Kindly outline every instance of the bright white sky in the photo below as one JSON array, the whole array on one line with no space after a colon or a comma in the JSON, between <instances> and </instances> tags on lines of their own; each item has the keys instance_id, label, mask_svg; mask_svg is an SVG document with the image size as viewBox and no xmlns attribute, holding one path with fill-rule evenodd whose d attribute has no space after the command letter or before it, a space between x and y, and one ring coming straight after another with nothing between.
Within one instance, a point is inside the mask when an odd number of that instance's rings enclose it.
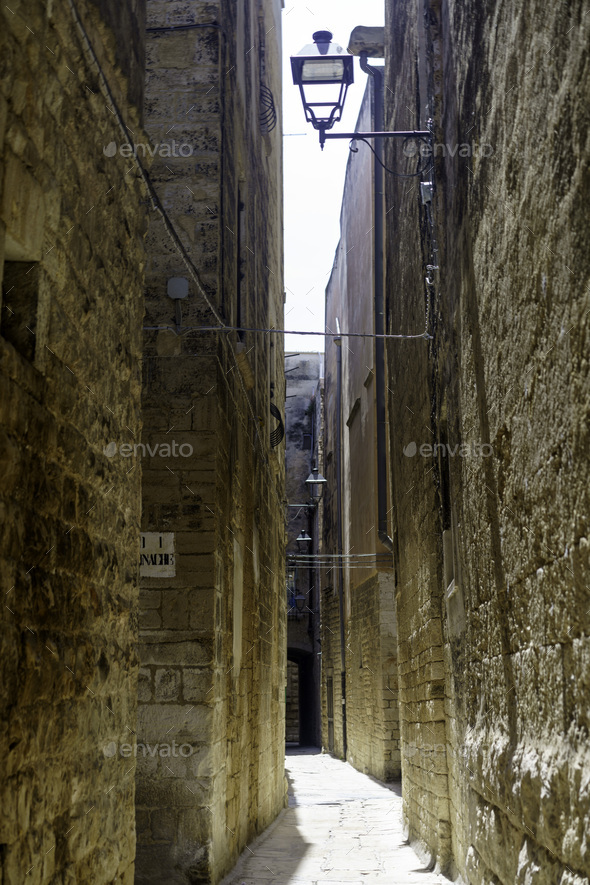
<instances>
[{"instance_id":1,"label":"bright white sky","mask_svg":"<svg viewBox=\"0 0 590 885\"><path fill-rule=\"evenodd\" d=\"M287 296L285 307L285 329L323 331L325 291L339 238L339 219L345 170L349 152L347 140L327 141L323 153L319 146L319 134L305 120L299 89L293 85L289 56L295 54L305 45L313 42L312 33L317 30L331 30L334 41L346 49L351 31L358 25L377 26L384 24L384 0L286 0L283 15L283 88L285 235L285 281ZM333 131L354 131L367 79L355 57L355 82L349 87L342 120ZM324 338L319 336L287 336L285 340L285 351L315 351L324 349Z\"/></svg>"}]
</instances>

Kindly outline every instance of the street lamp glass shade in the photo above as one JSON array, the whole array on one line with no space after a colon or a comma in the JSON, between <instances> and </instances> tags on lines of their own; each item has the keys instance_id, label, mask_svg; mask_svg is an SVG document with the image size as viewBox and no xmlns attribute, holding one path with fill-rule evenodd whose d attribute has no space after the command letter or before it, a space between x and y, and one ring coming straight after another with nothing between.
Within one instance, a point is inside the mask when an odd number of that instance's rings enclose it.
<instances>
[{"instance_id":1,"label":"street lamp glass shade","mask_svg":"<svg viewBox=\"0 0 590 885\"><path fill-rule=\"evenodd\" d=\"M327 484L327 480L322 475L315 465L306 481L306 485L309 489L311 498L316 501L320 499L325 485Z\"/></svg>"},{"instance_id":2,"label":"street lamp glass shade","mask_svg":"<svg viewBox=\"0 0 590 885\"><path fill-rule=\"evenodd\" d=\"M328 83L341 84L344 74L344 61L341 59L329 59L309 60L304 61L301 70L301 79L303 83L319 83L324 84Z\"/></svg>"},{"instance_id":3,"label":"street lamp glass shade","mask_svg":"<svg viewBox=\"0 0 590 885\"><path fill-rule=\"evenodd\" d=\"M294 84L299 86L306 118L317 129L324 132L332 127L340 119L348 87L353 81L354 76L353 57L340 46L331 42L332 34L328 31L318 31L313 34L314 43L306 45L296 56L290 57Z\"/></svg>"}]
</instances>

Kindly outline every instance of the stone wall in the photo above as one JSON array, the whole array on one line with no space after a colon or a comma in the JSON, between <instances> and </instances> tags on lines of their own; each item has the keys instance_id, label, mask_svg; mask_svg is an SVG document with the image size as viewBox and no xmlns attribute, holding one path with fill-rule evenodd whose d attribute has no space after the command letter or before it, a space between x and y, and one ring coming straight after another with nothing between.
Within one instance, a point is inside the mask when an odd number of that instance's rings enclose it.
<instances>
[{"instance_id":1,"label":"stone wall","mask_svg":"<svg viewBox=\"0 0 590 885\"><path fill-rule=\"evenodd\" d=\"M321 696L322 714L322 748L339 758L344 758L340 645L340 625L337 586L333 577L334 584L328 584L329 579L326 575L322 583L321 607L322 649L322 692Z\"/></svg>"},{"instance_id":2,"label":"stone wall","mask_svg":"<svg viewBox=\"0 0 590 885\"><path fill-rule=\"evenodd\" d=\"M412 444L435 443L436 423L431 416L433 401L431 374L432 350L424 339L399 340L387 343L394 551L398 640L399 705L404 812L410 839L425 842L444 870L451 867L451 832L447 767L443 616L442 535L439 492L440 482L434 460L411 456ZM424 331L427 306L432 294L425 281L427 264L434 264L429 219L419 194L418 176L412 180L386 175L386 331L395 334L418 334ZM425 128L433 107L427 105L428 93L425 20L416 3L402 3L386 16L385 129ZM386 166L406 175L431 165L428 157L404 156L420 145L394 140L386 145Z\"/></svg>"},{"instance_id":3,"label":"stone wall","mask_svg":"<svg viewBox=\"0 0 590 885\"><path fill-rule=\"evenodd\" d=\"M141 580L141 670L138 742L152 748L138 760L137 820L139 873L145 882L218 882L245 845L271 821L283 805L286 636L284 577L284 444L271 446L271 433L279 422L269 413L272 401L284 415L284 370L280 336L250 332L199 332L194 327L226 325L264 329L283 325L280 102L280 3L186 3L152 0L148 4L146 124L153 144L176 145L155 155L151 176L186 252L185 262L158 218L149 227L144 374L144 443L154 448L177 442L178 457L160 448L155 456L143 456L143 531L174 538L175 573L144 575ZM278 127L264 135L259 124L261 84L273 91ZM186 280L187 297L175 301L167 295L169 278Z\"/></svg>"},{"instance_id":4,"label":"stone wall","mask_svg":"<svg viewBox=\"0 0 590 885\"><path fill-rule=\"evenodd\" d=\"M397 648L392 575L381 572L360 583L356 580L351 600L351 615L347 646L350 663L347 669L347 696L348 760L357 768L383 781L400 778L400 745L398 703Z\"/></svg>"},{"instance_id":5,"label":"stone wall","mask_svg":"<svg viewBox=\"0 0 590 885\"><path fill-rule=\"evenodd\" d=\"M325 440L327 489L324 516L324 552L334 555L338 551L337 500L337 409L341 410L341 462L343 577L345 607L347 759L356 767L386 781L400 775L399 730L397 707L397 651L392 556L378 539L375 362L374 330L373 163L369 148L361 142L348 163L341 214L341 236L326 294L326 326L335 331L338 318L342 332L367 332L368 338L343 338L340 346L331 338L326 339L326 409ZM327 676L331 677L339 695L333 699L337 719L341 719L341 667L339 630L332 635L332 622L340 624L337 566L324 572L324 584L335 589L324 594L322 645L324 712L327 716ZM369 80L357 124L358 130L371 130L373 87ZM337 397L338 349L342 357L342 395L340 404ZM342 755L345 748L336 741L334 752Z\"/></svg>"},{"instance_id":6,"label":"stone wall","mask_svg":"<svg viewBox=\"0 0 590 885\"><path fill-rule=\"evenodd\" d=\"M589 6L582 2L548 9L544 4L405 3L387 9L386 37L388 76L386 128L422 126L433 116L436 148L433 217L439 253L432 261L432 229L416 188L388 177L388 263L390 332L421 332L428 306L431 340L389 346L392 461L396 515L396 569L404 806L410 838L423 840L442 866L470 883L587 883L589 867L585 836L590 809L584 771L588 770L588 530L587 351L589 334L588 257L582 235L589 190L587 120ZM389 146L387 166L410 172L410 163ZM431 286L425 282L427 263L440 266Z\"/></svg>"},{"instance_id":7,"label":"stone wall","mask_svg":"<svg viewBox=\"0 0 590 885\"><path fill-rule=\"evenodd\" d=\"M140 431L140 328L143 311L142 273L145 195L126 159L102 152L119 134L112 101L107 99L67 3L17 2L0 10L0 147L2 152L0 244L2 303L0 318L0 431L1 519L0 566L3 592L1 670L0 879L5 883L86 882L131 884L135 851L133 762L117 752L136 728L137 659L136 652L140 471L111 456L113 442ZM78 14L124 122L140 136L140 95L143 3L97 4L76 0ZM133 48L122 74L115 48L121 43ZM126 26L134 18L142 26L133 38Z\"/></svg>"}]
</instances>

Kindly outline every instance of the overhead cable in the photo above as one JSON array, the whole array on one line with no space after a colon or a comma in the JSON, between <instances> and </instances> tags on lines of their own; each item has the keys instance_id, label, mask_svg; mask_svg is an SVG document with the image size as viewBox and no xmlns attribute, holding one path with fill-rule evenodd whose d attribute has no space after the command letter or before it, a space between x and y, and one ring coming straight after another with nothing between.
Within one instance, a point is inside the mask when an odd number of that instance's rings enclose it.
<instances>
[{"instance_id":1,"label":"overhead cable","mask_svg":"<svg viewBox=\"0 0 590 885\"><path fill-rule=\"evenodd\" d=\"M430 339L433 337L425 331L418 334L379 334L364 332L346 332L289 330L273 328L251 328L232 326L224 326L220 328L216 326L191 326L182 328L182 333L190 332L250 332L254 333L294 335L306 335L337 338L346 337L397 339ZM163 326L144 326L144 331L163 331L167 330L177 332L173 326L167 325Z\"/></svg>"}]
</instances>

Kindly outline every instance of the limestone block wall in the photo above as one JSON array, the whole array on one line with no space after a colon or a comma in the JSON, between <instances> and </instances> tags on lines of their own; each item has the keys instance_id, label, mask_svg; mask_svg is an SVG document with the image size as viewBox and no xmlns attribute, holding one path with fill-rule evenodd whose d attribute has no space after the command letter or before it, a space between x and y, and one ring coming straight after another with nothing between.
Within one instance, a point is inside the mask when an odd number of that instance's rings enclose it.
<instances>
[{"instance_id":1,"label":"limestone block wall","mask_svg":"<svg viewBox=\"0 0 590 885\"><path fill-rule=\"evenodd\" d=\"M29 1L0 9L0 151L0 265L2 276L0 324L0 567L2 594L0 737L0 878L3 883L90 882L132 882L135 851L133 764L116 750L136 728L138 559L140 504L140 470L130 472L123 461L110 458L110 444L129 432L140 433L140 329L143 307L144 192L125 158L102 152L119 135L112 103L106 99L69 5ZM125 124L139 134L142 95L143 3L96 3L76 0L77 13ZM124 61L117 52L123 43L127 49Z\"/></svg>"},{"instance_id":2,"label":"limestone block wall","mask_svg":"<svg viewBox=\"0 0 590 885\"><path fill-rule=\"evenodd\" d=\"M387 33L389 84L387 125L405 129L434 117L436 151L433 213L440 271L432 287L424 284L432 239L428 215L413 194L389 179L388 200L401 211L388 215L389 320L392 331L419 331L428 303L433 341L423 348L390 348L392 459L395 483L400 696L405 810L410 837L424 840L443 865L470 883L589 882L585 832L590 811L583 773L587 769L588 645L588 504L587 411L588 257L583 245L588 153L584 98L587 87L588 3L548 10L540 4L425 4L425 19L410 2L388 10Z\"/></svg>"},{"instance_id":3,"label":"limestone block wall","mask_svg":"<svg viewBox=\"0 0 590 885\"><path fill-rule=\"evenodd\" d=\"M321 623L322 631L322 684L321 688L322 716L322 748L339 758L344 758L342 718L342 702L339 613L338 599L333 587L324 582L322 589L321 605L322 617Z\"/></svg>"},{"instance_id":4,"label":"limestone block wall","mask_svg":"<svg viewBox=\"0 0 590 885\"><path fill-rule=\"evenodd\" d=\"M366 581L355 586L351 601L351 624L347 651L351 660L347 670L347 705L348 757L351 764L383 781L391 780L400 776L400 749L398 708L397 643L393 605L393 576L382 573L369 577Z\"/></svg>"},{"instance_id":5,"label":"limestone block wall","mask_svg":"<svg viewBox=\"0 0 590 885\"><path fill-rule=\"evenodd\" d=\"M347 758L356 767L386 781L400 775L396 624L393 588L393 558L377 537L378 515L375 372L386 368L375 366L374 339L370 338L374 329L373 195L374 185L372 153L361 144L359 152L351 155L348 163L340 221L341 235L326 293L326 328L335 329L338 318L342 332L366 332L367 338L343 338L340 348L331 338L326 341L326 416L324 441L327 487L323 516L325 553L333 555L338 552L337 491L339 480L342 492L342 531L344 604L345 618ZM322 661L326 680L329 667L338 686L337 718L341 720L340 634L330 634L332 618L339 620L338 597L338 563L323 575L324 585L335 587L336 597L330 591L322 596L327 606L322 634ZM373 87L369 80L357 124L357 130L371 130L373 115ZM341 358L341 395L338 401L338 354ZM327 686L324 686L324 715L327 715ZM339 442L341 455L340 481L337 467ZM338 441L337 418L340 409L341 433Z\"/></svg>"},{"instance_id":6,"label":"limestone block wall","mask_svg":"<svg viewBox=\"0 0 590 885\"><path fill-rule=\"evenodd\" d=\"M197 326L277 327L282 323L282 231L280 121L274 132L262 134L259 124L260 85L269 85L280 115L280 4L186 3L148 2L146 125L153 145L170 145L170 152L158 148L150 175L184 247L190 270L157 218L149 225L144 364L144 443L152 449L175 442L179 449L143 455L143 531L174 536L175 573L141 577L141 694L137 742L152 748L138 762L137 812L138 870L144 882L218 882L247 843L270 822L283 805L286 644L286 611L284 585L284 445L270 446L276 420L270 413L271 401L284 412L283 348L278 336L246 332L201 333ZM170 277L188 280L188 296L175 304L167 294ZM173 757L172 740L180 747Z\"/></svg>"}]
</instances>

